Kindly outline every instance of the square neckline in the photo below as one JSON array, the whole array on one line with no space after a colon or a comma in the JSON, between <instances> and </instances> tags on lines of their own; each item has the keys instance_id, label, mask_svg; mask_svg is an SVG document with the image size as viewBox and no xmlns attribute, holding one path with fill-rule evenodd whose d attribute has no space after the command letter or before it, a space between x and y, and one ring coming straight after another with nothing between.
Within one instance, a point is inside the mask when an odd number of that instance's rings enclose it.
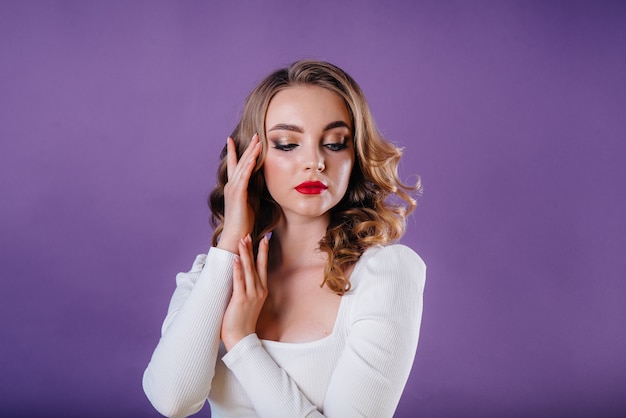
<instances>
[{"instance_id":1,"label":"square neckline","mask_svg":"<svg viewBox=\"0 0 626 418\"><path fill-rule=\"evenodd\" d=\"M321 338L309 341L299 342L293 342L279 341L259 338L263 345L269 347L292 348L303 348L312 347L332 340L337 336L339 324L343 322L339 320L345 315L346 297L354 294L352 289L342 296L333 327L329 334ZM367 248L355 263L351 276L351 283L352 281L352 277L358 276L359 269L361 268L363 257L373 248L377 248L382 247L379 245Z\"/></svg>"}]
</instances>

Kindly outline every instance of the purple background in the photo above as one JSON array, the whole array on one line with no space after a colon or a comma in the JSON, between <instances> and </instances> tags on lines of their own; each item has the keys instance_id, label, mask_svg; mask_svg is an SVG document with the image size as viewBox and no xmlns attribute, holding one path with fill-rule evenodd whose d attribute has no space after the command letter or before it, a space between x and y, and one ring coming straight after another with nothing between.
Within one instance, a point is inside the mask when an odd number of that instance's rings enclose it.
<instances>
[{"instance_id":1,"label":"purple background","mask_svg":"<svg viewBox=\"0 0 626 418\"><path fill-rule=\"evenodd\" d=\"M626 163L626 3L605 1L313 2L216 2L4 1L0 5L0 271L1 277L0 416L157 416L143 395L140 378L157 340L177 272L189 268L196 254L208 250L210 233L206 197L213 185L217 154L234 126L246 94L264 75L301 57L329 59L351 73L364 88L382 132L405 148L402 177L421 174L426 190L403 241L421 254L429 266L420 347L397 416L605 416L626 414Z\"/></svg>"}]
</instances>

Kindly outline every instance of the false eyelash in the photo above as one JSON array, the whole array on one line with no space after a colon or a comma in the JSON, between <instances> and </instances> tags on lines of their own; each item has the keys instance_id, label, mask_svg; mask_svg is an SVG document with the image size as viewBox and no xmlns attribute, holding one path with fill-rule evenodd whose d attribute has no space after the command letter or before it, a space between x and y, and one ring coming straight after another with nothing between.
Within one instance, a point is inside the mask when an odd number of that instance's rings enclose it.
<instances>
[{"instance_id":1,"label":"false eyelash","mask_svg":"<svg viewBox=\"0 0 626 418\"><path fill-rule=\"evenodd\" d=\"M274 148L278 150L285 151L290 151L294 149L299 145L297 144L280 144L276 143L275 145L274 143Z\"/></svg>"},{"instance_id":2,"label":"false eyelash","mask_svg":"<svg viewBox=\"0 0 626 418\"><path fill-rule=\"evenodd\" d=\"M342 143L335 143L325 144L324 146L330 150L335 152L340 151L346 148L347 146L345 142L340 142Z\"/></svg>"}]
</instances>

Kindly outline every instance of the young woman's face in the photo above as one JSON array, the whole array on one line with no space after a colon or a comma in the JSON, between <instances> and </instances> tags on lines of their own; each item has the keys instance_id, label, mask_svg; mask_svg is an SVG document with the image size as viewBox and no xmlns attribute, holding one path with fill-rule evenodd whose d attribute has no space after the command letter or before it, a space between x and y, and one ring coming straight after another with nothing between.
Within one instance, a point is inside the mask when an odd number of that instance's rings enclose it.
<instances>
[{"instance_id":1,"label":"young woman's face","mask_svg":"<svg viewBox=\"0 0 626 418\"><path fill-rule=\"evenodd\" d=\"M287 220L294 217L307 217L311 218L323 216L340 201L346 192L355 158L351 119L347 108L342 99L332 91L316 86L294 86L281 91L274 96L267 110L265 123L268 148L263 168L267 187L272 197L282 208Z\"/></svg>"}]
</instances>

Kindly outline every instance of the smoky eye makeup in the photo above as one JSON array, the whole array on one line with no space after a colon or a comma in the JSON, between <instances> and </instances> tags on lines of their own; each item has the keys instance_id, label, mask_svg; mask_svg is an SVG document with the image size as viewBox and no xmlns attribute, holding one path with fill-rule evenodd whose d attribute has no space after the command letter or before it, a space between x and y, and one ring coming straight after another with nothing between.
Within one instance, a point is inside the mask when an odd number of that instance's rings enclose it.
<instances>
[{"instance_id":1,"label":"smoky eye makeup","mask_svg":"<svg viewBox=\"0 0 626 418\"><path fill-rule=\"evenodd\" d=\"M286 139L279 140L275 140L269 139L272 144L272 148L282 151L290 151L294 149L299 145Z\"/></svg>"},{"instance_id":2,"label":"smoky eye makeup","mask_svg":"<svg viewBox=\"0 0 626 418\"><path fill-rule=\"evenodd\" d=\"M335 152L342 151L348 147L351 140L350 136L339 132L329 133L321 140L320 146L330 151ZM281 151L292 151L300 146L299 140L294 139L289 136L277 135L272 138L268 135L268 140L271 145L271 148Z\"/></svg>"},{"instance_id":3,"label":"smoky eye makeup","mask_svg":"<svg viewBox=\"0 0 626 418\"><path fill-rule=\"evenodd\" d=\"M297 144L290 143L286 144L283 144L275 143L274 146L275 149L282 151L290 151L294 149L299 145Z\"/></svg>"},{"instance_id":4,"label":"smoky eye makeup","mask_svg":"<svg viewBox=\"0 0 626 418\"><path fill-rule=\"evenodd\" d=\"M347 146L344 140L344 142L343 142L331 143L323 144L325 145L323 146L332 151L340 151L348 147Z\"/></svg>"},{"instance_id":5,"label":"smoky eye makeup","mask_svg":"<svg viewBox=\"0 0 626 418\"><path fill-rule=\"evenodd\" d=\"M347 148L350 139L347 136L341 135L331 137L327 142L322 144L324 147L332 151L340 151Z\"/></svg>"}]
</instances>

